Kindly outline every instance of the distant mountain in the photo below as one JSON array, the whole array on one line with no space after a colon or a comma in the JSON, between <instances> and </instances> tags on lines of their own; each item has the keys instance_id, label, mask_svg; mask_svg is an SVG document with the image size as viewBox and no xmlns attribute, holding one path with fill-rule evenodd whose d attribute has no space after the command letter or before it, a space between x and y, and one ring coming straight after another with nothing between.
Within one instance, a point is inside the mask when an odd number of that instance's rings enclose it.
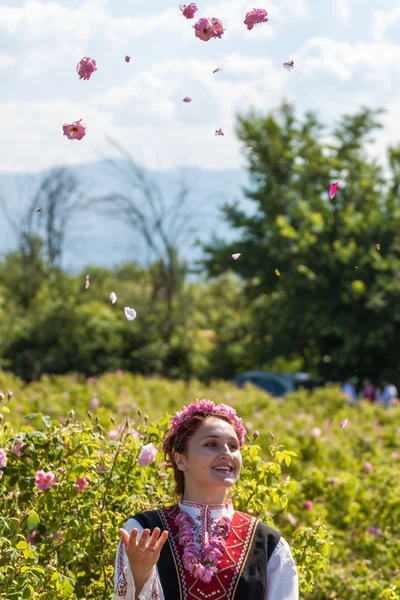
<instances>
[{"instance_id":1,"label":"distant mountain","mask_svg":"<svg viewBox=\"0 0 400 600\"><path fill-rule=\"evenodd\" d=\"M232 202L236 200L250 211L251 205L243 196L242 187L249 184L247 171L235 170L209 170L193 167L187 167L169 171L154 171L146 170L146 174L162 189L166 204L169 206L177 200L177 194L184 180L190 192L190 201L188 205L192 214L192 221L196 228L195 238L205 241L214 233L228 240L233 234L222 218L219 208L226 202ZM109 267L133 260L143 264L145 258L143 241L127 225L119 220L117 215L106 215L97 207L90 205L80 214L75 214L68 228L63 263L64 268L73 273L80 272L87 264ZM130 181L117 174L108 159L68 168L82 183L89 197L120 191L126 193L130 192ZM16 222L22 215L45 173L23 174L0 173L0 196L4 199L9 213ZM0 205L0 253L6 252L16 247L16 238ZM190 242L182 249L186 258L190 261L200 256L200 248L190 247ZM129 163L121 158L113 161L119 171L128 171Z\"/></svg>"}]
</instances>

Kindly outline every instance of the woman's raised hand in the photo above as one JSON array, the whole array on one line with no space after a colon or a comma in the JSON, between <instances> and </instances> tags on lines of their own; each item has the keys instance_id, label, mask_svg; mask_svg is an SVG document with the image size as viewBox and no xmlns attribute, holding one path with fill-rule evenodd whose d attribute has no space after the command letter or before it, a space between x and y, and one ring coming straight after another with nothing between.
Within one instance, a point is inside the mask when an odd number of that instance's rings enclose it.
<instances>
[{"instance_id":1,"label":"woman's raised hand","mask_svg":"<svg viewBox=\"0 0 400 600\"><path fill-rule=\"evenodd\" d=\"M142 572L149 573L159 560L161 550L168 537L168 531L164 530L160 535L160 528L156 527L151 534L150 529L144 529L140 538L137 542L138 528L132 529L130 536L125 529L118 529L125 546L125 551L127 555L132 571L138 573Z\"/></svg>"}]
</instances>

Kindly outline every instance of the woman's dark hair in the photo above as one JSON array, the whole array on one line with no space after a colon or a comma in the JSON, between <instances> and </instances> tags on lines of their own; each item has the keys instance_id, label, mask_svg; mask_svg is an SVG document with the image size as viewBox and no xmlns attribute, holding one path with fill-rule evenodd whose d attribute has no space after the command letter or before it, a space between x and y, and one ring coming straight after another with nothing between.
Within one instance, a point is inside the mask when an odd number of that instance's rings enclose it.
<instances>
[{"instance_id":1,"label":"woman's dark hair","mask_svg":"<svg viewBox=\"0 0 400 600\"><path fill-rule=\"evenodd\" d=\"M174 494L179 497L184 494L184 473L178 469L174 457L175 453L186 454L188 442L204 421L208 418L219 418L230 424L238 434L235 424L226 415L216 412L199 412L189 418L180 426L178 431L174 434L170 428L164 436L163 447L164 454L167 465L173 468L175 484Z\"/></svg>"}]
</instances>

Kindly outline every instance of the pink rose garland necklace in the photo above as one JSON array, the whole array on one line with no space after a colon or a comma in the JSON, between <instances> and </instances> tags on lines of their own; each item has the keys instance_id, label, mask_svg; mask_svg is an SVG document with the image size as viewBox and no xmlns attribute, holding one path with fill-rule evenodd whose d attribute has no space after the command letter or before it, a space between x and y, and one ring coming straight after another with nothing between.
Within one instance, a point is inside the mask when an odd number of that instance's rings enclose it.
<instances>
[{"instance_id":1,"label":"pink rose garland necklace","mask_svg":"<svg viewBox=\"0 0 400 600\"><path fill-rule=\"evenodd\" d=\"M185 512L181 510L174 520L179 529L177 537L179 544L184 548L183 553L183 560L184 568L190 572L193 577L197 578L206 583L209 583L217 570L218 565L223 555L226 545L226 540L230 531L231 523L228 517L221 517L217 523L212 537L208 539L206 534L206 543L202 552L198 550L195 544L191 517Z\"/></svg>"}]
</instances>

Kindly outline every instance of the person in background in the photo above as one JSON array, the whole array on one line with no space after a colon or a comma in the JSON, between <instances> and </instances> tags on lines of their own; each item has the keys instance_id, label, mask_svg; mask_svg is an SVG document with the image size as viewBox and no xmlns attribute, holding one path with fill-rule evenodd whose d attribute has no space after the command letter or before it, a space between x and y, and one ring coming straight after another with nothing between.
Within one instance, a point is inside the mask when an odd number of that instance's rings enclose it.
<instances>
[{"instance_id":1,"label":"person in background","mask_svg":"<svg viewBox=\"0 0 400 600\"><path fill-rule=\"evenodd\" d=\"M356 404L357 400L357 396L356 385L358 382L358 378L356 377L352 377L347 379L342 388L342 394L348 397L348 404L352 406Z\"/></svg>"},{"instance_id":2,"label":"person in background","mask_svg":"<svg viewBox=\"0 0 400 600\"><path fill-rule=\"evenodd\" d=\"M383 390L380 394L378 398L378 402L383 404L385 408L390 408L396 401L398 397L398 391L395 385L391 383L387 380L383 380Z\"/></svg>"},{"instance_id":3,"label":"person in background","mask_svg":"<svg viewBox=\"0 0 400 600\"><path fill-rule=\"evenodd\" d=\"M363 381L363 386L361 392L361 397L366 399L373 403L376 401L377 394L376 393L376 389L372 382L369 378L365 378Z\"/></svg>"}]
</instances>

